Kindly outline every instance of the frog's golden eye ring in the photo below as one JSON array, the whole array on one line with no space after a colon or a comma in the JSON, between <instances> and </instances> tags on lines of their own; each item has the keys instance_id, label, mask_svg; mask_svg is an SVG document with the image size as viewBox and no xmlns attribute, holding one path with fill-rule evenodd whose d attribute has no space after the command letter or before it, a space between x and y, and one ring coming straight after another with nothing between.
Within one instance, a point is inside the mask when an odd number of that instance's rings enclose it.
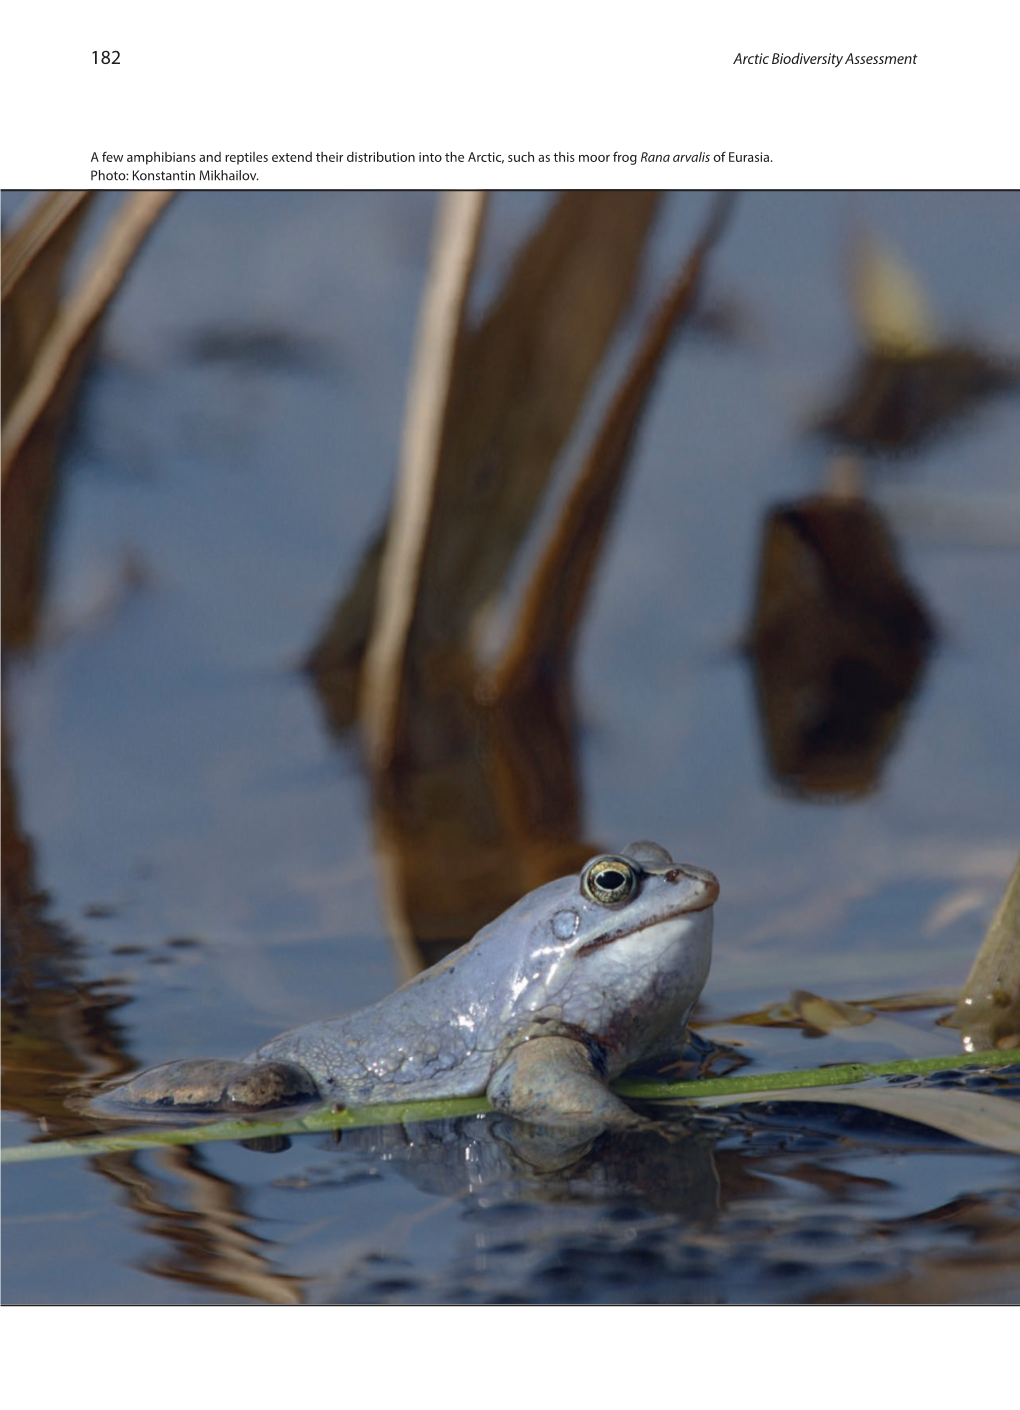
<instances>
[{"instance_id":1,"label":"frog's golden eye ring","mask_svg":"<svg viewBox=\"0 0 1020 1410\"><path fill-rule=\"evenodd\" d=\"M581 889L584 896L602 905L619 904L632 896L638 885L638 872L628 860L619 855L608 855L597 858L588 865L581 877Z\"/></svg>"}]
</instances>

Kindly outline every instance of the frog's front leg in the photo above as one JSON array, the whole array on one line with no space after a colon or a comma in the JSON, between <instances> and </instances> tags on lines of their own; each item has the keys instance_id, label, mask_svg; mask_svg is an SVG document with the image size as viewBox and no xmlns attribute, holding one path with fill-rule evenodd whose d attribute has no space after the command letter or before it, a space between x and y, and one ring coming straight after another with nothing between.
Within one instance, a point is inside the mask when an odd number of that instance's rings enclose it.
<instances>
[{"instance_id":1,"label":"frog's front leg","mask_svg":"<svg viewBox=\"0 0 1020 1410\"><path fill-rule=\"evenodd\" d=\"M564 1036L541 1036L520 1043L496 1070L489 1083L486 1094L493 1107L522 1120L543 1125L580 1125L619 1129L638 1127L647 1124L607 1087L595 1067L588 1049L582 1041Z\"/></svg>"}]
</instances>

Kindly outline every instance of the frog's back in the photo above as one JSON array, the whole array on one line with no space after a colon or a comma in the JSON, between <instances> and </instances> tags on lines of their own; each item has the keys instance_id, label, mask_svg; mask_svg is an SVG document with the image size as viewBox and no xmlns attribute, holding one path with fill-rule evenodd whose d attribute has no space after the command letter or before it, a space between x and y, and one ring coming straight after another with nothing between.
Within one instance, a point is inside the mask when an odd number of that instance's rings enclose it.
<instances>
[{"instance_id":1,"label":"frog's back","mask_svg":"<svg viewBox=\"0 0 1020 1410\"><path fill-rule=\"evenodd\" d=\"M485 1091L496 1055L513 1020L514 980L524 965L534 918L546 914L547 894L563 884L555 882L526 897L477 934L473 940L375 1005L329 1020L319 1021L281 1034L252 1052L247 1061L273 1060L299 1064L310 1073L327 1099L355 1106L383 1100L422 1100L430 1097L478 1095Z\"/></svg>"}]
</instances>

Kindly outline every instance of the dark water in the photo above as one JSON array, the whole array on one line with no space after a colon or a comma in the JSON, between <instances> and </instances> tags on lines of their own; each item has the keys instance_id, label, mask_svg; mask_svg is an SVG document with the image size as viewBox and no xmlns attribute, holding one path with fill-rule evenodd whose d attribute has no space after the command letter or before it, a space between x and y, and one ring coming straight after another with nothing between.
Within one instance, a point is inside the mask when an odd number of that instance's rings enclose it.
<instances>
[{"instance_id":1,"label":"dark water","mask_svg":"<svg viewBox=\"0 0 1020 1410\"><path fill-rule=\"evenodd\" d=\"M73 1085L180 1056L240 1054L284 1027L376 1000L397 983L366 784L354 735L332 735L308 679L297 670L388 508L435 200L431 194L306 194L180 197L155 232L112 310L64 453L45 607L36 644L5 663L5 752L19 829L44 901L5 926L5 1146L85 1129L62 1105ZM780 1003L796 988L843 1000L960 988L1016 857L1020 656L1014 610L1020 583L1019 408L1015 394L977 394L893 456L866 451L871 503L893 534L903 573L938 634L909 695L885 704L892 724L867 788L819 793L771 770L753 675L740 646L751 618L764 515L821 489L840 447L807 429L849 389L856 350L844 269L849 236L865 225L898 250L927 292L944 341L1018 357L1020 197L994 194L758 194L739 203L710 265L701 316L669 352L643 423L579 642L577 748L584 836L610 847L647 835L720 875L714 967L698 1017L706 1024ZM1020 1289L1018 1160L938 1132L842 1108L776 1108L701 1117L688 1141L610 1140L540 1177L491 1117L356 1138L301 1137L277 1154L227 1144L9 1166L4 1171L4 1292L7 1302L1015 1301ZM797 1028L705 1027L767 1069L961 1050L934 1008L814 1039ZM578 465L613 381L706 212L707 196L674 194L661 212L635 302L563 460ZM483 309L544 199L503 195L492 210L475 302Z\"/></svg>"}]
</instances>

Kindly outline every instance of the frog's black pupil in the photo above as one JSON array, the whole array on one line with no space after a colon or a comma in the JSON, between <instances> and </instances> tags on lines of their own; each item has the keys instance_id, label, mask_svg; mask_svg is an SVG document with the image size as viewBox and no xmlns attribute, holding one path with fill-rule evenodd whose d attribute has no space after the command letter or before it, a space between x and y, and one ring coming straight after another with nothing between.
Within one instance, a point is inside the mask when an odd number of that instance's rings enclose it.
<instances>
[{"instance_id":1,"label":"frog's black pupil","mask_svg":"<svg viewBox=\"0 0 1020 1410\"><path fill-rule=\"evenodd\" d=\"M613 869L608 869L600 874L598 878L599 885L609 890L614 890L619 889L626 884L626 878L620 871Z\"/></svg>"}]
</instances>

